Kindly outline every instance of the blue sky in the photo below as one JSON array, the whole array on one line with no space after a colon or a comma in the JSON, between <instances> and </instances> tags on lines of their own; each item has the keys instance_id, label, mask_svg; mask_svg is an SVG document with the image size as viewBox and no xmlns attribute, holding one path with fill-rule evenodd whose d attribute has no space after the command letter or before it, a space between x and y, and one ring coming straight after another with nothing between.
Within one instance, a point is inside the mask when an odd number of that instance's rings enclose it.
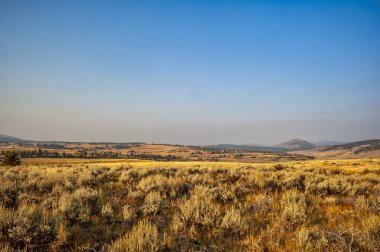
<instances>
[{"instance_id":1,"label":"blue sky","mask_svg":"<svg viewBox=\"0 0 380 252\"><path fill-rule=\"evenodd\" d=\"M292 138L304 138L310 140L336 140L349 141L380 137L380 12L380 1L132 1L3 1L0 5L0 133L14 135L28 139L86 141L137 141L194 144L227 143L258 143L272 144Z\"/></svg>"}]
</instances>

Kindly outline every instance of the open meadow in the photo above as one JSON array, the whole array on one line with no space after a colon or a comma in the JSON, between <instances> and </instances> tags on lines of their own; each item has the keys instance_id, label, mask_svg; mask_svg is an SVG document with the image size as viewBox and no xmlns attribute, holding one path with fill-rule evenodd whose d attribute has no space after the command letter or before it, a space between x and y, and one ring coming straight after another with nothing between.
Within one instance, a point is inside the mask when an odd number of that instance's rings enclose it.
<instances>
[{"instance_id":1,"label":"open meadow","mask_svg":"<svg viewBox=\"0 0 380 252\"><path fill-rule=\"evenodd\" d=\"M0 167L0 251L221 251L380 251L380 159L334 160L315 160L274 163L182 162L158 162L150 161L98 159L24 159L21 165L14 167Z\"/></svg>"}]
</instances>

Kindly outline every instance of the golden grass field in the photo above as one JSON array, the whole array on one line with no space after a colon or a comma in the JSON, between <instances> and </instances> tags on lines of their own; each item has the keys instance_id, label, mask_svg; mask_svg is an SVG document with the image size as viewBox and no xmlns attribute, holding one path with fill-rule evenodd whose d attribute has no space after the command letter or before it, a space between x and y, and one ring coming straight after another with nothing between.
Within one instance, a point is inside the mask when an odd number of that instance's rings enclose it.
<instances>
[{"instance_id":1,"label":"golden grass field","mask_svg":"<svg viewBox=\"0 0 380 252\"><path fill-rule=\"evenodd\" d=\"M19 167L0 167L0 251L245 251L380 251L380 159L373 159L296 161L277 163L197 162L160 162L129 160L72 159L25 159Z\"/></svg>"}]
</instances>

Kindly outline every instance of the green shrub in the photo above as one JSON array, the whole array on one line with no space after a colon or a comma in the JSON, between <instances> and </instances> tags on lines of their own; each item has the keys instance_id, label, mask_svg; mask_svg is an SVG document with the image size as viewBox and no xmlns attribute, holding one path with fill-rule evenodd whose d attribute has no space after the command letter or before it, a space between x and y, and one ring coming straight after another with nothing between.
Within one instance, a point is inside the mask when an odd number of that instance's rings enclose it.
<instances>
[{"instance_id":1,"label":"green shrub","mask_svg":"<svg viewBox=\"0 0 380 252\"><path fill-rule=\"evenodd\" d=\"M17 153L15 152L11 152L9 151L5 153L2 163L2 165L7 166L16 166L21 164L21 161Z\"/></svg>"}]
</instances>

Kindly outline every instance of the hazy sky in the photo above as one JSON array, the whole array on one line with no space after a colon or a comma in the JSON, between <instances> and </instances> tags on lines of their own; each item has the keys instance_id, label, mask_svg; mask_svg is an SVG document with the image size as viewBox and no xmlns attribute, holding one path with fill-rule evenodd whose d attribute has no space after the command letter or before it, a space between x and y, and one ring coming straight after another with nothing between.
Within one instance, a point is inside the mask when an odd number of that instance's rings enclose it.
<instances>
[{"instance_id":1,"label":"hazy sky","mask_svg":"<svg viewBox=\"0 0 380 252\"><path fill-rule=\"evenodd\" d=\"M29 1L1 0L0 5L0 133L36 140L101 141L138 141L189 144L233 143L260 143L271 144L294 138L313 140L337 140L350 141L380 137L380 1L224 1L220 0L178 1Z\"/></svg>"}]
</instances>

